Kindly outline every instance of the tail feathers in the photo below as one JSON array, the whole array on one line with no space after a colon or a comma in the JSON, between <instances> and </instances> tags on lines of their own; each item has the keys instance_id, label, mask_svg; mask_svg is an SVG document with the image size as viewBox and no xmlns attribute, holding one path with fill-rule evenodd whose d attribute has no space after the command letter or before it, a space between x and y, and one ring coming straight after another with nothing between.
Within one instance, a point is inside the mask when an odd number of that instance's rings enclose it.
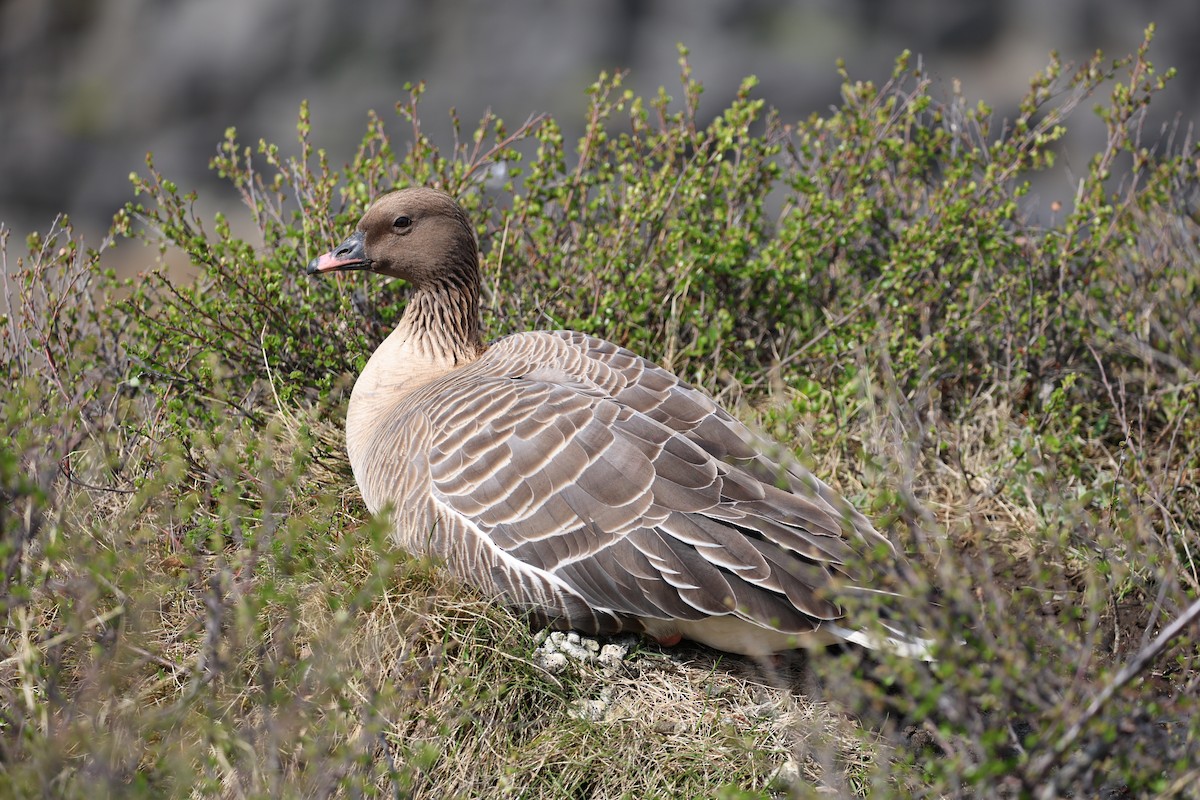
<instances>
[{"instance_id":1,"label":"tail feathers","mask_svg":"<svg viewBox=\"0 0 1200 800\"><path fill-rule=\"evenodd\" d=\"M907 658L913 658L929 662L935 660L932 655L934 640L917 637L900 629L884 624L885 628L890 635L881 635L865 631L853 630L831 623L824 623L822 629L842 640L856 644L869 649L892 653Z\"/></svg>"}]
</instances>

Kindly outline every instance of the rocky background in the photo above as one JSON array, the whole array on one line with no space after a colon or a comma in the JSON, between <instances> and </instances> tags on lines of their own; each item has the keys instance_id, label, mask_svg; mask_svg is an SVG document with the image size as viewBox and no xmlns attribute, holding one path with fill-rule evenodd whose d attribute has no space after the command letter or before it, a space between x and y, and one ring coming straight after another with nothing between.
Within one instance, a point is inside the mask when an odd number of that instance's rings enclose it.
<instances>
[{"instance_id":1,"label":"rocky background","mask_svg":"<svg viewBox=\"0 0 1200 800\"><path fill-rule=\"evenodd\" d=\"M839 99L835 60L843 57L853 77L883 82L897 53L908 47L947 86L958 78L968 99L985 99L1002 115L1010 114L1029 79L1053 49L1076 61L1099 47L1113 57L1135 49L1147 21L1159 24L1152 58L1160 67L1175 66L1181 72L1158 107L1155 125L1195 121L1200 91L1200 13L1194 0L954 0L698 1L591 0L587 2L358 0L295 3L284 0L0 0L0 220L18 235L47 227L57 212L66 211L89 236L103 231L113 211L131 196L127 177L151 150L163 171L183 186L198 186L214 206L233 201L206 166L227 125L237 126L243 141L293 142L298 103L311 100L314 139L338 164L348 159L372 108L388 119L406 81L426 80L425 123L437 135L452 105L469 124L490 106L512 125L541 110L557 116L570 136L580 128L586 87L602 69L628 68L631 88L651 95L660 84L678 95L676 42L690 47L695 74L706 85L705 107L719 111L746 74L760 77L759 94L790 119L825 111ZM1102 129L1080 113L1058 175L1038 185L1042 200L1069 199L1073 182L1072 147L1086 160Z\"/></svg>"}]
</instances>

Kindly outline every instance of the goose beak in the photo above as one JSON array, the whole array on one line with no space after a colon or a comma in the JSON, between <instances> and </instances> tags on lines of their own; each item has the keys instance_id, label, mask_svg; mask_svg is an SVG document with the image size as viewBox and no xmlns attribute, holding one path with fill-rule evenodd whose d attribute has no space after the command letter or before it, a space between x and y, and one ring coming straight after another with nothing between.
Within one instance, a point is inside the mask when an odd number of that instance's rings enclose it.
<instances>
[{"instance_id":1,"label":"goose beak","mask_svg":"<svg viewBox=\"0 0 1200 800\"><path fill-rule=\"evenodd\" d=\"M333 251L326 253L315 258L308 264L307 273L311 275L321 273L367 269L371 268L373 262L365 256L364 241L364 234L360 231L356 231Z\"/></svg>"}]
</instances>

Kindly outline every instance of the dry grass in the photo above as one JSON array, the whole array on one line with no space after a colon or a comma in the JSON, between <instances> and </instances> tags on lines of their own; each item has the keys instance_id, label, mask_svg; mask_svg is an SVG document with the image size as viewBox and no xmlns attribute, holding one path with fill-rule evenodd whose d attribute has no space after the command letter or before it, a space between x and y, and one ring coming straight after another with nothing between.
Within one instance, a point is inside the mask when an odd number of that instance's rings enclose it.
<instances>
[{"instance_id":1,"label":"dry grass","mask_svg":"<svg viewBox=\"0 0 1200 800\"><path fill-rule=\"evenodd\" d=\"M18 795L42 784L65 796L125 793L135 786L152 795L226 796L581 797L693 796L738 787L801 796L831 792L841 796L909 792L921 786L921 758L979 765L987 756L971 751L970 734L1055 719L1090 689L1089 675L1139 646L1104 610L1048 637L1080 652L1080 684L1047 686L1040 700L1018 711L1003 700L1023 697L1025 669L1050 675L1025 649L1031 631L1004 615L1020 588L1042 598L1044 624L1057 625L1091 588L1070 583L1088 554L1046 543L1047 511L994 447L1024 431L1005 405L984 394L964 420L949 424L926 407L920 414L891 401L864 402L839 435L802 442L817 469L866 506L890 487L901 489L875 511L902 538L920 529L930 572L975 600L971 625L987 640L1000 667L988 673L993 703L981 702L978 685L940 688L941 704L921 713L909 704L947 674L917 674L918 666L860 662L860 653L820 654L765 666L698 647L636 649L615 671L585 663L553 676L534 663L532 635L519 620L448 582L442 571L391 552L379 526L366 521L336 443L340 425L321 410L277 413L265 435L233 425L211 438L208 449L164 460L150 428L124 444L102 437L148 480L134 495L90 490L107 472L87 440L74 450L73 481L59 484L39 594L15 611L16 626L7 630L0 680L24 727L39 743L5 771ZM270 451L257 477L228 454L254 446ZM936 460L909 444L913 436L953 455ZM1023 563L1061 576L1052 587ZM956 632L934 619L953 651ZM970 662L975 655L949 653L949 663ZM945 734L947 712L961 738ZM997 713L1018 715L994 726ZM1168 677L1179 697L1188 690ZM908 677L922 688L909 696Z\"/></svg>"},{"instance_id":2,"label":"dry grass","mask_svg":"<svg viewBox=\"0 0 1200 800\"><path fill-rule=\"evenodd\" d=\"M214 465L208 475L189 474L178 461L135 495L83 489L102 474L84 442L72 462L76 482L60 486L52 528L71 542L50 537L44 591L14 613L18 624L7 631L0 681L17 717L40 744L6 772L18 794L42 784L65 796L123 793L139 785L154 795L323 796L365 791L410 797L537 796L677 796L709 791L718 786L763 786L789 760L801 765L796 779L839 787L861 782L875 746L870 737L830 707L787 688L796 677L699 648L637 650L614 672L586 663L554 676L533 663L534 636L519 620L448 582L441 570L392 553L363 517L338 456L308 462L276 509L214 550L193 540L209 514L226 522L245 516L244 496L224 508L184 510L167 502L179 482L212 488L248 477L223 472L221 450L190 454L184 461ZM330 422L290 414L278 424L272 464L283 465L313 440L297 435L303 427L328 431ZM322 535L314 568L282 579L269 553L281 545L293 548ZM225 431L220 448L245 448L237 431ZM341 487L335 506L327 505L330 482ZM154 451L126 449L128 464ZM46 705L47 690L61 701Z\"/></svg>"}]
</instances>

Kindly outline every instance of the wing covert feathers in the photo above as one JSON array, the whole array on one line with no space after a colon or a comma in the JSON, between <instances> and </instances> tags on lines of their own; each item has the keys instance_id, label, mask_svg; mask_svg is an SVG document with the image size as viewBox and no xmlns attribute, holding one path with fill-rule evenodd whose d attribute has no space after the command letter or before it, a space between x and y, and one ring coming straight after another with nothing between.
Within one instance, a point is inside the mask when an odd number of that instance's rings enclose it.
<instances>
[{"instance_id":1,"label":"wing covert feathers","mask_svg":"<svg viewBox=\"0 0 1200 800\"><path fill-rule=\"evenodd\" d=\"M401 544L440 557L465 580L526 611L539 622L598 634L631 628L665 636L676 631L742 653L844 639L919 655L923 641L899 632L884 638L849 629L836 598L857 586L851 573L863 552L887 542L870 524L772 443L756 435L704 395L662 369L610 343L572 332L516 334L493 343L481 359L421 388L388 412L395 418L363 469L392 483L370 481L369 504L396 506Z\"/></svg>"}]
</instances>

